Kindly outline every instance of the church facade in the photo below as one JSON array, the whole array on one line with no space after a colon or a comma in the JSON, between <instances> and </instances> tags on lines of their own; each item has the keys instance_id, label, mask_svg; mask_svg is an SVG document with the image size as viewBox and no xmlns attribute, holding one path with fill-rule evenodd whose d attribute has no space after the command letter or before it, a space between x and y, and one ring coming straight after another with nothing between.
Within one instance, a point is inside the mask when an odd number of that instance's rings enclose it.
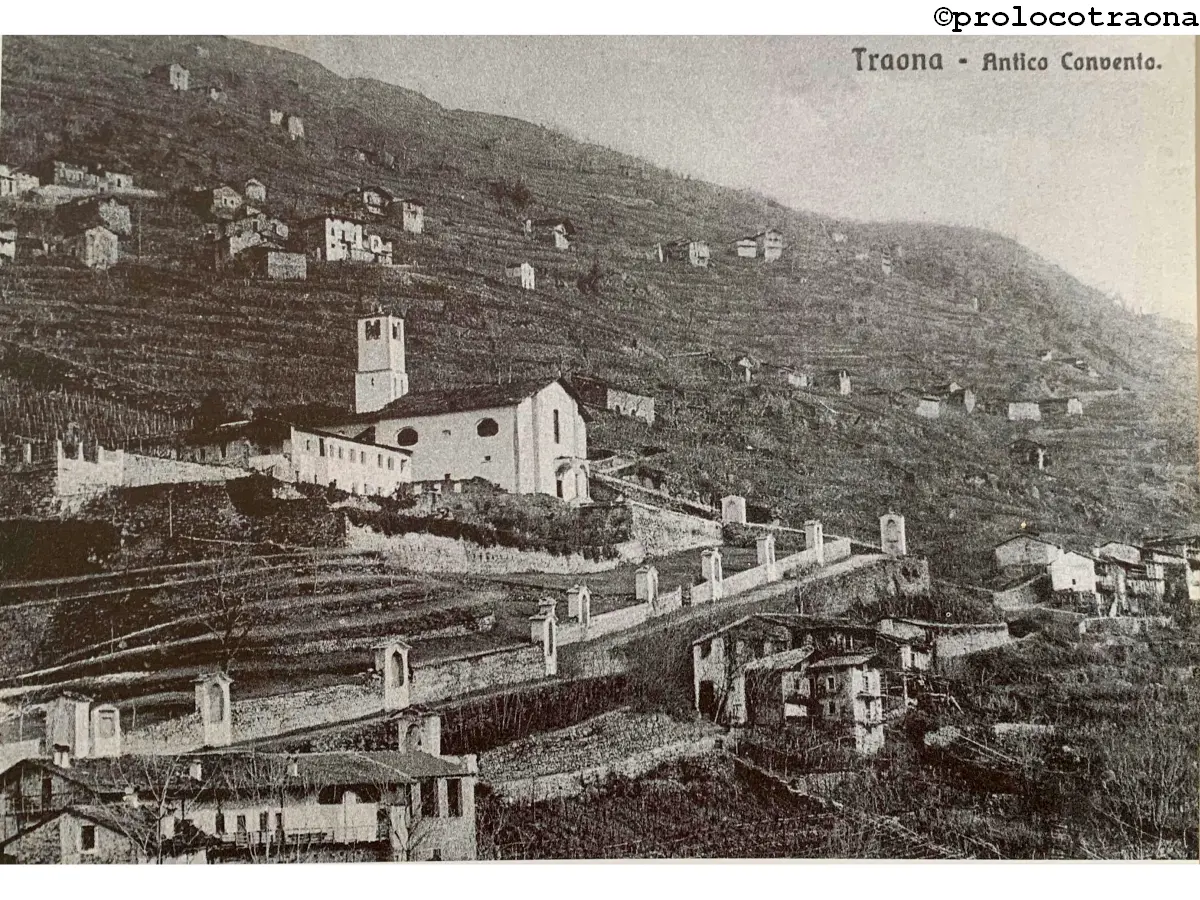
<instances>
[{"instance_id":1,"label":"church facade","mask_svg":"<svg viewBox=\"0 0 1200 900\"><path fill-rule=\"evenodd\" d=\"M588 501L587 428L575 390L561 379L545 379L410 393L405 364L403 319L391 316L371 316L358 321L358 365L355 414L342 422L321 424L323 431L407 452L412 483L484 479L511 493L545 493L570 502Z\"/></svg>"}]
</instances>

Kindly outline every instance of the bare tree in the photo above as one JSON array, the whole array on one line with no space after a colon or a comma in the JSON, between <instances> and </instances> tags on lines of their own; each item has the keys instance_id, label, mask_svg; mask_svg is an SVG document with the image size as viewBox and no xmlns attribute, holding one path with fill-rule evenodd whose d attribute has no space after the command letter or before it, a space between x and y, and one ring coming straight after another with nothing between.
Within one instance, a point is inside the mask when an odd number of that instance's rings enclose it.
<instances>
[{"instance_id":1,"label":"bare tree","mask_svg":"<svg viewBox=\"0 0 1200 900\"><path fill-rule=\"evenodd\" d=\"M257 621L256 607L270 599L270 589L266 577L267 561L259 557L228 557L216 567L211 586L202 601L198 616L203 626L218 644L218 663L221 670L227 673L232 662L238 657Z\"/></svg>"}]
</instances>

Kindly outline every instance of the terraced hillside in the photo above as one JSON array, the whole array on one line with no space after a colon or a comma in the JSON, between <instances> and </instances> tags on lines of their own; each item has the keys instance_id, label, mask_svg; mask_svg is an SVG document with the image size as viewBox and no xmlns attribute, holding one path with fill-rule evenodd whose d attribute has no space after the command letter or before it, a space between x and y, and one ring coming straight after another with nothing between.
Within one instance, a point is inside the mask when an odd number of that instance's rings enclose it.
<instances>
[{"instance_id":1,"label":"terraced hillside","mask_svg":"<svg viewBox=\"0 0 1200 900\"><path fill-rule=\"evenodd\" d=\"M794 521L820 516L830 531L872 538L878 515L891 505L907 514L910 548L933 555L935 571L962 580L982 572L990 543L1025 521L1082 537L1131 537L1192 523L1197 513L1195 334L1163 319L1134 316L1005 237L973 230L913 224L836 222L782 207L769 199L692 180L518 120L444 108L411 91L370 81L342 79L303 57L230 39L112 38L6 39L0 159L20 166L59 156L130 172L159 197L132 201L136 235L124 244L125 263L104 275L22 264L0 272L0 334L13 346L52 355L167 416L182 415L215 387L241 405L350 400L354 362L350 318L380 303L407 316L412 390L526 374L587 370L657 396L661 420L654 428L601 414L592 425L592 445L625 452L653 444L673 490L743 494ZM200 221L181 198L190 187L252 177L269 184L267 210L293 220L319 209L322 198L368 182L426 202L426 233L417 237L392 228L399 270L316 268L304 284L259 284L205 270L198 265ZM1085 416L1040 432L1054 446L1056 465L1043 474L1018 467L1008 458L1008 441L1029 431L1003 420L1006 400L1070 394L1084 398ZM764 366L750 385L739 383L732 363L747 351L766 363L851 371L855 393L841 398L826 383L809 392L790 388ZM975 415L929 421L916 417L908 394L951 379L974 387L982 401ZM727 242L770 224L782 230L787 244L783 261L770 265L733 258ZM715 259L707 271L651 261L652 245L683 235L709 240ZM524 215L568 216L580 233L566 253L522 236ZM189 66L193 85L221 84L227 99L213 103L201 89L178 94L143 77L150 66L174 60ZM36 396L62 387L61 371L27 380L27 366L8 365L0 374ZM503 277L503 263L526 258L538 269L538 290L521 291ZM270 107L303 116L307 136L295 142L267 121ZM396 169L377 168L346 155L348 144L395 154ZM1099 373L1094 380L1059 362L1040 362L1041 350L1086 359ZM24 205L12 211L22 227L36 227L47 211ZM895 270L885 277L879 259L888 248Z\"/></svg>"}]
</instances>

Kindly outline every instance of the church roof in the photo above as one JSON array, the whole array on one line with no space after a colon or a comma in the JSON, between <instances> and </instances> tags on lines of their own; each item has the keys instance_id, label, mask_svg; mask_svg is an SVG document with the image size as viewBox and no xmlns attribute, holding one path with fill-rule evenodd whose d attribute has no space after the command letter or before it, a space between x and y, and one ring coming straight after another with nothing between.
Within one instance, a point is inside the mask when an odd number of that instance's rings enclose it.
<instances>
[{"instance_id":1,"label":"church roof","mask_svg":"<svg viewBox=\"0 0 1200 900\"><path fill-rule=\"evenodd\" d=\"M501 384L489 384L439 390L417 392L398 398L377 411L356 416L352 421L373 422L390 418L412 418L513 406L553 384L558 383L582 406L582 401L574 389L563 379L543 379L537 380L524 380Z\"/></svg>"}]
</instances>

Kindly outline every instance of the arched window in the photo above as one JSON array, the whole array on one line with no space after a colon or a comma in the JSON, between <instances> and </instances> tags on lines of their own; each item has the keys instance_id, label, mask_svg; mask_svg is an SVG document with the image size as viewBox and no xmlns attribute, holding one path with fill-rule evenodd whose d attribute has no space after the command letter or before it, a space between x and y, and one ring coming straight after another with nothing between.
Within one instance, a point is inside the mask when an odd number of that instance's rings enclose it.
<instances>
[{"instance_id":1,"label":"arched window","mask_svg":"<svg viewBox=\"0 0 1200 900\"><path fill-rule=\"evenodd\" d=\"M398 651L394 651L392 655L391 666L392 670L393 684L397 687L403 687L406 682L405 660L402 654Z\"/></svg>"},{"instance_id":2,"label":"arched window","mask_svg":"<svg viewBox=\"0 0 1200 900\"><path fill-rule=\"evenodd\" d=\"M412 446L418 442L419 437L417 431L411 427L405 427L398 432L396 438L396 444L403 447Z\"/></svg>"},{"instance_id":3,"label":"arched window","mask_svg":"<svg viewBox=\"0 0 1200 900\"><path fill-rule=\"evenodd\" d=\"M497 435L499 431L499 426L496 419L490 418L483 418L477 425L477 434L481 437L491 437Z\"/></svg>"}]
</instances>

